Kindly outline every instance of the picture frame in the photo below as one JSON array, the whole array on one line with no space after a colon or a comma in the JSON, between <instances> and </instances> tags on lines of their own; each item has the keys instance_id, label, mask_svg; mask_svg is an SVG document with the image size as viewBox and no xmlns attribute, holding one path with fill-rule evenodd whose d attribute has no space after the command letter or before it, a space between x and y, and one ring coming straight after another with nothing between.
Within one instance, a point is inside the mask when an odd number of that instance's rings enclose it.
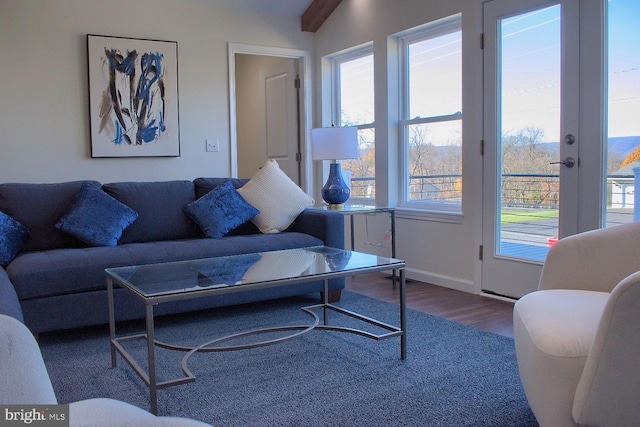
<instances>
[{"instance_id":1,"label":"picture frame","mask_svg":"<svg viewBox=\"0 0 640 427\"><path fill-rule=\"evenodd\" d=\"M180 157L178 86L178 61L177 42L95 35L87 34L87 48L91 150L91 158L134 157Z\"/></svg>"}]
</instances>

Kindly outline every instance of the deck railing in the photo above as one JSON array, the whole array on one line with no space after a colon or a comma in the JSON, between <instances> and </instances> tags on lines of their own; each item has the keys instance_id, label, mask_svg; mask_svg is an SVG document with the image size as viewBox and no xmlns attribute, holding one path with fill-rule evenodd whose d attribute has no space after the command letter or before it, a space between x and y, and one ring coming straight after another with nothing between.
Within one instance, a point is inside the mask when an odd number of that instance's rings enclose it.
<instances>
[{"instance_id":1,"label":"deck railing","mask_svg":"<svg viewBox=\"0 0 640 427\"><path fill-rule=\"evenodd\" d=\"M559 174L502 174L501 186L503 210L524 208L533 209L559 209ZM458 174L438 174L432 175L411 176L409 183L409 200L461 201L462 176ZM617 218L627 222L633 221L633 193L628 186L633 183L634 175L608 175L607 180L607 209L616 212ZM355 197L375 198L375 177L351 177L351 194Z\"/></svg>"}]
</instances>

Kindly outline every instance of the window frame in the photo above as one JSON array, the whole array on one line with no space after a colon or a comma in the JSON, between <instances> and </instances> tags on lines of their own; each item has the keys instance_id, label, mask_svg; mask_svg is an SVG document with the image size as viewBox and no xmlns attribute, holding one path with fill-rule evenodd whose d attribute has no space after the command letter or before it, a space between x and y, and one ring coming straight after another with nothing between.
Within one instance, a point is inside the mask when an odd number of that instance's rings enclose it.
<instances>
[{"instance_id":1,"label":"window frame","mask_svg":"<svg viewBox=\"0 0 640 427\"><path fill-rule=\"evenodd\" d=\"M429 212L436 214L450 214L461 215L463 200L458 204L446 203L433 200L409 200L409 137L408 130L410 126L433 123L442 123L459 119L462 131L463 125L463 112L444 115L415 118L409 118L410 109L409 46L412 44L457 32L461 33L461 50L462 48L462 14L455 14L407 31L397 35L399 62L399 110L400 118L398 123L400 155L400 167L401 177L399 184L398 208ZM463 158L461 149L460 159L461 165ZM462 65L460 73L462 83ZM462 93L460 103L462 109Z\"/></svg>"},{"instance_id":2,"label":"window frame","mask_svg":"<svg viewBox=\"0 0 640 427\"><path fill-rule=\"evenodd\" d=\"M332 102L330 110L331 124L338 126L345 126L342 122L341 111L342 100L341 97L341 83L340 64L368 56L370 56L374 59L374 52L373 43L367 43L367 44L332 55L328 56L330 62L331 76L331 96ZM375 205L376 199L375 194L374 197L358 197L352 196L348 199L350 204L354 204ZM376 148L375 131L375 120L372 122L353 125L358 131L370 129L374 130L374 149ZM375 107L375 83L374 85L374 109ZM375 78L375 68L374 70L374 80ZM375 182L375 173L374 175L374 184Z\"/></svg>"}]
</instances>

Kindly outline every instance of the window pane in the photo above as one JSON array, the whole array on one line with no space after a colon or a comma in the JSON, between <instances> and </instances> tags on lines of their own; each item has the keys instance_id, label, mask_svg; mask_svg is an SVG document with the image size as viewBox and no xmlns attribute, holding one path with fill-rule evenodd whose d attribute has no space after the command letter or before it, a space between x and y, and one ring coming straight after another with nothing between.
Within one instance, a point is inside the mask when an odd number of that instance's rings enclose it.
<instances>
[{"instance_id":1,"label":"window pane","mask_svg":"<svg viewBox=\"0 0 640 427\"><path fill-rule=\"evenodd\" d=\"M339 115L340 121L339 126L348 126L371 125L374 121L374 84L373 55L369 54L358 58L342 62L338 60L339 92L340 99L338 104L340 108ZM375 132L373 128L365 128L358 130L359 156L357 160L347 160L342 162L344 177L348 183L351 178L351 197L375 199Z\"/></svg>"},{"instance_id":2,"label":"window pane","mask_svg":"<svg viewBox=\"0 0 640 427\"><path fill-rule=\"evenodd\" d=\"M375 198L375 130L372 128L360 129L358 133L359 145L359 158L356 160L345 160L342 165L345 181L348 181L347 170L351 177L351 197Z\"/></svg>"},{"instance_id":3,"label":"window pane","mask_svg":"<svg viewBox=\"0 0 640 427\"><path fill-rule=\"evenodd\" d=\"M501 133L498 149L500 154L497 180L500 196L496 208L496 254L544 262L551 241L557 239L559 218L559 171L561 166L549 164L558 160L560 129L561 85L561 5L555 5L500 20L500 45L499 49L500 89L499 98L501 107L498 125Z\"/></svg>"},{"instance_id":4,"label":"window pane","mask_svg":"<svg viewBox=\"0 0 640 427\"><path fill-rule=\"evenodd\" d=\"M340 87L340 126L346 126L374 123L374 86L373 55L369 55L357 59L339 63Z\"/></svg>"},{"instance_id":5,"label":"window pane","mask_svg":"<svg viewBox=\"0 0 640 427\"><path fill-rule=\"evenodd\" d=\"M437 201L441 203L461 205L462 187L462 157L461 120L456 120L435 123L407 125L408 157L408 171L409 175L408 192L408 200L423 200Z\"/></svg>"},{"instance_id":6,"label":"window pane","mask_svg":"<svg viewBox=\"0 0 640 427\"><path fill-rule=\"evenodd\" d=\"M454 114L462 112L461 101L462 88L461 79L461 30L453 33L410 44L408 48L409 62L409 119L420 117L430 117Z\"/></svg>"},{"instance_id":7,"label":"window pane","mask_svg":"<svg viewBox=\"0 0 640 427\"><path fill-rule=\"evenodd\" d=\"M635 185L634 168L640 166L640 122L637 115L640 110L640 44L640 3L636 0L618 0L608 2L608 108L607 187L608 191L606 217L606 225L611 226L634 221L634 189Z\"/></svg>"}]
</instances>

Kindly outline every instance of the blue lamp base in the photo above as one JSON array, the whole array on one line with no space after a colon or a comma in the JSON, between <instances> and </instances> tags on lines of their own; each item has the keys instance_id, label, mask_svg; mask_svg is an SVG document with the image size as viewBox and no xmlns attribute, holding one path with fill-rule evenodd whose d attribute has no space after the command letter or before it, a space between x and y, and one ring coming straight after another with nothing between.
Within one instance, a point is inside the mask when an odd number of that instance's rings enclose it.
<instances>
[{"instance_id":1,"label":"blue lamp base","mask_svg":"<svg viewBox=\"0 0 640 427\"><path fill-rule=\"evenodd\" d=\"M330 163L330 172L327 181L323 187L321 192L323 200L331 206L334 207L344 204L350 197L350 190L342 178L341 168L339 163Z\"/></svg>"}]
</instances>

